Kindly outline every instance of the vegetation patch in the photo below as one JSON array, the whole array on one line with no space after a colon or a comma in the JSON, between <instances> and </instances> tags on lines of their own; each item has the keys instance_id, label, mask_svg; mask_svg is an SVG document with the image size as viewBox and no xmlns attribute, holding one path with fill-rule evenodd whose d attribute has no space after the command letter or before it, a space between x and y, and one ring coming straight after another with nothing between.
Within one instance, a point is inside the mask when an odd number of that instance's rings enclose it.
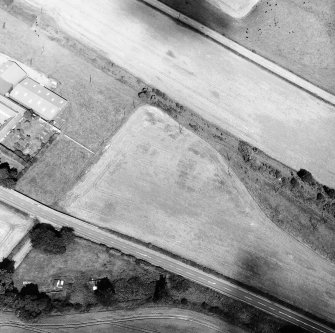
<instances>
[{"instance_id":1,"label":"vegetation patch","mask_svg":"<svg viewBox=\"0 0 335 333\"><path fill-rule=\"evenodd\" d=\"M34 157L35 157L45 144L55 139L53 137L58 133L56 129L38 116L27 110L22 118L10 132L9 132L1 143L10 150L14 152L21 158L28 162Z\"/></svg>"},{"instance_id":2,"label":"vegetation patch","mask_svg":"<svg viewBox=\"0 0 335 333\"><path fill-rule=\"evenodd\" d=\"M53 254L61 254L66 252L66 247L71 244L74 240L74 233L72 228L68 227L63 227L59 230L56 230L52 225L44 223L38 223L30 230L29 234L33 248L40 250L43 252Z\"/></svg>"},{"instance_id":3,"label":"vegetation patch","mask_svg":"<svg viewBox=\"0 0 335 333\"><path fill-rule=\"evenodd\" d=\"M0 163L0 185L4 187L12 189L15 188L16 184L18 180L18 173L17 169L13 168L11 168L7 162L3 163Z\"/></svg>"},{"instance_id":4,"label":"vegetation patch","mask_svg":"<svg viewBox=\"0 0 335 333\"><path fill-rule=\"evenodd\" d=\"M51 309L49 313L69 313L101 310L106 308L111 310L124 309L133 309L143 305L152 306L166 306L179 307L214 315L227 322L240 327L249 332L278 332L280 327L285 327L286 323L244 303L232 299L205 287L201 286L182 277L153 266L146 262L136 263L131 256L125 255L116 250L92 243L80 238L75 238L74 242L69 246L67 252L61 255L47 254L33 249L19 267L14 274L15 287L19 288L24 280L38 285L40 290L46 293L50 299ZM64 286L60 291L52 287L54 279L64 279ZM41 311L40 315L47 314Z\"/></svg>"}]
</instances>

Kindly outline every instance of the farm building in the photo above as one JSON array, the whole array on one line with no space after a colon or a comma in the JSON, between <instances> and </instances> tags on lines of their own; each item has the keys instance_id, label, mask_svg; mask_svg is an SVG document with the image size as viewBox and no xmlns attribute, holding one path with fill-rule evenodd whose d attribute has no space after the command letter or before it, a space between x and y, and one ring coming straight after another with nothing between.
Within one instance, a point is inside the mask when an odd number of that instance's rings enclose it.
<instances>
[{"instance_id":1,"label":"farm building","mask_svg":"<svg viewBox=\"0 0 335 333\"><path fill-rule=\"evenodd\" d=\"M37 82L29 78L24 79L24 80L14 87L10 94L11 99L30 109L43 118L48 121L53 120L62 109L64 109L67 104L67 101L50 90L44 87Z\"/></svg>"},{"instance_id":2,"label":"farm building","mask_svg":"<svg viewBox=\"0 0 335 333\"><path fill-rule=\"evenodd\" d=\"M12 61L7 61L0 65L0 95L4 95L9 92L13 87L21 81L25 79L27 76L26 72L16 63Z\"/></svg>"},{"instance_id":3,"label":"farm building","mask_svg":"<svg viewBox=\"0 0 335 333\"><path fill-rule=\"evenodd\" d=\"M17 113L13 110L7 106L3 104L0 101L0 128L4 125L11 119L17 116Z\"/></svg>"}]
</instances>

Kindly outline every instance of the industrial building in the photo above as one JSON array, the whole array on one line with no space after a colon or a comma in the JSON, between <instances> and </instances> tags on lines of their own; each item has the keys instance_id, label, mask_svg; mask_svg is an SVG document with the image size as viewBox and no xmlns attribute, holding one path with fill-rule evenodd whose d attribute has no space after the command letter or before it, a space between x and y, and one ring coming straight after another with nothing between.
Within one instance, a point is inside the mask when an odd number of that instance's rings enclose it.
<instances>
[{"instance_id":1,"label":"industrial building","mask_svg":"<svg viewBox=\"0 0 335 333\"><path fill-rule=\"evenodd\" d=\"M37 82L29 78L26 78L14 87L9 96L10 98L18 103L31 110L43 118L48 121L53 120L62 109L64 109L67 104L67 101L61 97L50 90L42 86Z\"/></svg>"}]
</instances>

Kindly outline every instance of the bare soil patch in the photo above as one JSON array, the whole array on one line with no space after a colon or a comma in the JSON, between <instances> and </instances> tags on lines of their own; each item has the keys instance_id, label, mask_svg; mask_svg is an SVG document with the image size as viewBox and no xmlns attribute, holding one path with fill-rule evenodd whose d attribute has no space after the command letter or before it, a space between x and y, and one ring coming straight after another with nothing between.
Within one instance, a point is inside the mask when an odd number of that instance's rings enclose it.
<instances>
[{"instance_id":1,"label":"bare soil patch","mask_svg":"<svg viewBox=\"0 0 335 333\"><path fill-rule=\"evenodd\" d=\"M335 273L335 266L324 260L312 251L284 233L268 219L241 182L225 159L208 144L183 127L156 108L145 106L139 109L112 139L100 159L85 175L60 204L69 213L102 226L153 244L210 268L234 279L250 285L304 309L332 319L334 301L332 283L332 277Z\"/></svg>"}]
</instances>

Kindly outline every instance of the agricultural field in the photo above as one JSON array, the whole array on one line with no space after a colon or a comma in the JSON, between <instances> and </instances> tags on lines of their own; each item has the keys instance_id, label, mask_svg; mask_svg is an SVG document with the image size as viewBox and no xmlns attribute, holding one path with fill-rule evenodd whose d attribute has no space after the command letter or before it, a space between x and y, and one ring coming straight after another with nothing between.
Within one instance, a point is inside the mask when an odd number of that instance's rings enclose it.
<instances>
[{"instance_id":1,"label":"agricultural field","mask_svg":"<svg viewBox=\"0 0 335 333\"><path fill-rule=\"evenodd\" d=\"M243 46L286 68L320 87L335 94L335 85L334 81L335 69L334 46L333 42L335 33L334 24L334 11L335 5L332 0L305 1L297 0L263 0L259 2L251 13L238 21L230 17L221 11L217 10L216 1L208 0L159 0L162 2L225 36Z\"/></svg>"},{"instance_id":2,"label":"agricultural field","mask_svg":"<svg viewBox=\"0 0 335 333\"><path fill-rule=\"evenodd\" d=\"M1 314L0 318L0 322L3 332L13 333L34 332L37 326L40 333L49 332L72 333L76 332L91 333L93 328L95 333L107 333L111 332L116 333L141 332L154 332L169 333L174 332L179 333L207 333L230 332L242 333L247 331L243 330L211 317L187 310L166 308L163 307L158 309L150 308L146 308L130 311L100 312L86 313L41 319L40 325L32 325L20 323L12 314Z\"/></svg>"},{"instance_id":3,"label":"agricultural field","mask_svg":"<svg viewBox=\"0 0 335 333\"><path fill-rule=\"evenodd\" d=\"M0 203L0 261L5 258L11 253L14 248L21 240L27 233L33 224L32 220L29 217L19 213L6 205Z\"/></svg>"},{"instance_id":4,"label":"agricultural field","mask_svg":"<svg viewBox=\"0 0 335 333\"><path fill-rule=\"evenodd\" d=\"M334 315L334 299L332 284L335 266L289 236L278 228L268 219L230 167L229 162L204 141L155 107L142 106L110 141L101 157L80 180L59 205L69 213L80 218L158 246L217 271L225 275L269 293L297 306L329 319Z\"/></svg>"}]
</instances>

